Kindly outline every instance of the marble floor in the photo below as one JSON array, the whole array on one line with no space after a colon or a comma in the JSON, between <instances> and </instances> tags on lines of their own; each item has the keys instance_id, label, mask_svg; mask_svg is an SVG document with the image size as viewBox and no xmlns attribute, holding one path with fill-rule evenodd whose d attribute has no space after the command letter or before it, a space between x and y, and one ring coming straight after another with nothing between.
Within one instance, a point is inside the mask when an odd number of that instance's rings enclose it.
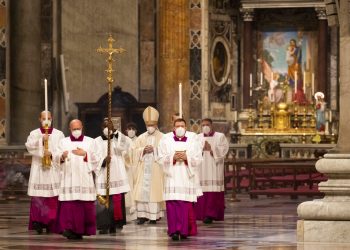
<instances>
[{"instance_id":1,"label":"marble floor","mask_svg":"<svg viewBox=\"0 0 350 250\"><path fill-rule=\"evenodd\" d=\"M81 241L70 241L59 235L51 234L38 235L27 231L29 200L6 201L0 199L0 249L31 249L35 250L78 249L144 249L148 250L185 249L234 249L245 250L254 249L267 250L318 249L350 249L350 245L338 244L297 244L296 239L296 224L297 220L296 209L297 205L306 199L291 200L287 197L261 198L251 201L247 195L240 195L240 202L233 202L227 199L226 204L225 221L208 225L198 222L199 235L179 242L174 242L166 236L167 225L164 219L154 225L147 224L143 225L136 225L132 222L125 226L123 230L115 235L99 235L86 237Z\"/></svg>"}]
</instances>

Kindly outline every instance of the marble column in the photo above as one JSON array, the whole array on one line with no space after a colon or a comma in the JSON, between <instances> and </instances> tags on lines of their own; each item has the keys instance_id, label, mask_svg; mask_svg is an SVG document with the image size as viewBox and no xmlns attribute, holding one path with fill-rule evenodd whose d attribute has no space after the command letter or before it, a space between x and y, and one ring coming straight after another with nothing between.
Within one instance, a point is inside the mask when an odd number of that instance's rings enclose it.
<instances>
[{"instance_id":1,"label":"marble column","mask_svg":"<svg viewBox=\"0 0 350 250\"><path fill-rule=\"evenodd\" d=\"M340 0L340 6L343 6L338 14L340 27L340 51L339 55L340 61L340 87L339 85L340 100L339 138L336 147L322 159L316 162L316 169L327 176L328 180L319 184L319 190L325 193L325 198L306 202L299 205L298 210L299 217L297 234L298 242L343 242L350 243L350 146L348 125L350 122L350 117L347 110L350 106L350 70L348 66L350 65L350 37L349 8L348 0Z\"/></svg>"},{"instance_id":2,"label":"marble column","mask_svg":"<svg viewBox=\"0 0 350 250\"><path fill-rule=\"evenodd\" d=\"M328 37L327 32L328 27L327 26L327 19L326 12L325 8L316 8L316 10L318 18L318 67L317 78L317 83L315 91L319 91L325 93L327 103L330 99L329 96L327 92L327 84L328 80L327 67L327 58L328 50L327 41Z\"/></svg>"},{"instance_id":3,"label":"marble column","mask_svg":"<svg viewBox=\"0 0 350 250\"><path fill-rule=\"evenodd\" d=\"M243 108L249 108L250 100L250 74L253 74L253 59L252 40L253 34L252 36L253 29L252 31L253 14L254 10L252 9L244 9L242 10L243 14L243 21L244 19L243 28L243 74L242 81L243 103Z\"/></svg>"},{"instance_id":4,"label":"marble column","mask_svg":"<svg viewBox=\"0 0 350 250\"><path fill-rule=\"evenodd\" d=\"M10 83L9 81L11 103L10 108L11 121L10 122L10 144L23 144L32 129L36 128L39 124L38 119L40 111L44 109L43 102L43 88L41 84L41 50L40 21L41 15L40 0L19 0L10 2Z\"/></svg>"},{"instance_id":5,"label":"marble column","mask_svg":"<svg viewBox=\"0 0 350 250\"><path fill-rule=\"evenodd\" d=\"M179 112L179 104L178 90L180 81L182 84L182 90L183 94L182 99L184 117L188 122L189 114L190 82L189 84L189 0L158 0L158 11L159 15L158 22L159 38L158 49L159 53L158 58L159 65L158 70L158 107L160 114L160 128L165 132L172 130L171 120L172 114Z\"/></svg>"}]
</instances>

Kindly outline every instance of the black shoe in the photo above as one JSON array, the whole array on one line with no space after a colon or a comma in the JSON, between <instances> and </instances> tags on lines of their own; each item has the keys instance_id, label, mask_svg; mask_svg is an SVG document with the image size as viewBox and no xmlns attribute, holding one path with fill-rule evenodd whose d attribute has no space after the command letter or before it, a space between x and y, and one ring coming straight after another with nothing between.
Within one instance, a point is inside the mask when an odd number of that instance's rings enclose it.
<instances>
[{"instance_id":1,"label":"black shoe","mask_svg":"<svg viewBox=\"0 0 350 250\"><path fill-rule=\"evenodd\" d=\"M64 230L63 235L65 237L70 240L79 240L83 239L82 235L76 233L71 230Z\"/></svg>"},{"instance_id":2,"label":"black shoe","mask_svg":"<svg viewBox=\"0 0 350 250\"><path fill-rule=\"evenodd\" d=\"M213 221L213 219L209 217L207 217L202 221L206 224L211 224Z\"/></svg>"},{"instance_id":3,"label":"black shoe","mask_svg":"<svg viewBox=\"0 0 350 250\"><path fill-rule=\"evenodd\" d=\"M171 237L173 241L179 241L180 239L180 235L177 233L173 234L172 233Z\"/></svg>"},{"instance_id":4,"label":"black shoe","mask_svg":"<svg viewBox=\"0 0 350 250\"><path fill-rule=\"evenodd\" d=\"M99 230L99 234L108 234L108 230L106 229L102 229L104 230Z\"/></svg>"},{"instance_id":5,"label":"black shoe","mask_svg":"<svg viewBox=\"0 0 350 250\"><path fill-rule=\"evenodd\" d=\"M179 240L187 239L187 236L181 235L180 234Z\"/></svg>"},{"instance_id":6,"label":"black shoe","mask_svg":"<svg viewBox=\"0 0 350 250\"><path fill-rule=\"evenodd\" d=\"M144 218L139 218L137 224L140 225L144 224L148 219Z\"/></svg>"},{"instance_id":7,"label":"black shoe","mask_svg":"<svg viewBox=\"0 0 350 250\"><path fill-rule=\"evenodd\" d=\"M157 224L157 221L155 220L151 220L150 219L149 224Z\"/></svg>"},{"instance_id":8,"label":"black shoe","mask_svg":"<svg viewBox=\"0 0 350 250\"><path fill-rule=\"evenodd\" d=\"M33 229L39 234L42 234L43 232L43 228L42 223L37 222L33 222L32 225Z\"/></svg>"},{"instance_id":9,"label":"black shoe","mask_svg":"<svg viewBox=\"0 0 350 250\"><path fill-rule=\"evenodd\" d=\"M62 234L62 235L68 239L70 239L74 237L74 232L73 232L70 230L64 230Z\"/></svg>"}]
</instances>

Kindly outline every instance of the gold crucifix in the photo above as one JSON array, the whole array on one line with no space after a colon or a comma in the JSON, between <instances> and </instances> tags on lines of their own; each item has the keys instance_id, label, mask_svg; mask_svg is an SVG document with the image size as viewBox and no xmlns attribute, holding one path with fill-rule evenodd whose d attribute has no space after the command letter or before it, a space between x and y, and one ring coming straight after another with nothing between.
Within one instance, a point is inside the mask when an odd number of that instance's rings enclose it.
<instances>
[{"instance_id":1,"label":"gold crucifix","mask_svg":"<svg viewBox=\"0 0 350 250\"><path fill-rule=\"evenodd\" d=\"M111 119L112 107L112 83L114 82L113 77L113 58L113 54L119 54L125 52L126 50L122 48L113 48L113 43L115 40L113 39L111 34L110 34L108 40L107 38L108 44L108 48L103 48L100 46L97 50L98 53L106 53L108 54L107 63L107 70L104 70L108 73L106 78L108 83L108 124L112 123ZM110 162L106 161L106 198L101 195L97 195L97 198L100 203L108 208L109 206L109 199L110 179ZM111 153L111 140L110 136L108 136L107 153L107 155L110 159ZM108 126L108 135L112 134L111 133L111 128L109 124Z\"/></svg>"},{"instance_id":2,"label":"gold crucifix","mask_svg":"<svg viewBox=\"0 0 350 250\"><path fill-rule=\"evenodd\" d=\"M110 33L108 40L107 38L108 44L108 48L103 48L100 46L97 50L98 53L106 53L109 55L106 61L107 61L107 67L108 67L106 71L107 73L107 79L108 83L112 83L113 81L113 77L112 72L114 71L113 68L113 62L114 60L112 56L114 55L112 54L119 54L125 52L126 50L122 48L113 48L113 42L115 42L115 40L113 39L111 34Z\"/></svg>"}]
</instances>

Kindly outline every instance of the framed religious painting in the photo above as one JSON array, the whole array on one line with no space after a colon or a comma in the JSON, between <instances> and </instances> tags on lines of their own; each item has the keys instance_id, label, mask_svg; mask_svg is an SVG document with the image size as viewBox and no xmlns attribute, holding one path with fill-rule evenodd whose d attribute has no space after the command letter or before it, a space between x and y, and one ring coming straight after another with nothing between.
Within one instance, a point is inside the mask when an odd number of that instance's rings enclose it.
<instances>
[{"instance_id":1,"label":"framed religious painting","mask_svg":"<svg viewBox=\"0 0 350 250\"><path fill-rule=\"evenodd\" d=\"M259 23L257 29L257 61L258 83L264 91L265 101L271 103L278 103L282 102L289 103L308 103L312 101L315 90L315 76L317 72L318 60L318 29L316 12L313 10L303 11L296 9L282 9L268 12L263 10L258 14Z\"/></svg>"}]
</instances>

